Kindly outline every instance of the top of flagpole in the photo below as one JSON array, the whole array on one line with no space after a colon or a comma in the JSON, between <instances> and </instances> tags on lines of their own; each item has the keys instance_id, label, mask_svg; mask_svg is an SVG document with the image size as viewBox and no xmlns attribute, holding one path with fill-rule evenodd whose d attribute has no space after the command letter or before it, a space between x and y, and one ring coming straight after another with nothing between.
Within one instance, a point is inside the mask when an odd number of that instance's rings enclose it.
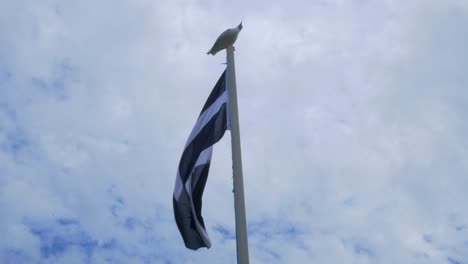
<instances>
[{"instance_id":1,"label":"top of flagpole","mask_svg":"<svg viewBox=\"0 0 468 264\"><path fill-rule=\"evenodd\" d=\"M212 47L207 53L208 54L215 55L220 51L227 48L228 47L233 45L237 39L238 35L242 29L243 27L241 22L237 27L228 29L219 35Z\"/></svg>"}]
</instances>

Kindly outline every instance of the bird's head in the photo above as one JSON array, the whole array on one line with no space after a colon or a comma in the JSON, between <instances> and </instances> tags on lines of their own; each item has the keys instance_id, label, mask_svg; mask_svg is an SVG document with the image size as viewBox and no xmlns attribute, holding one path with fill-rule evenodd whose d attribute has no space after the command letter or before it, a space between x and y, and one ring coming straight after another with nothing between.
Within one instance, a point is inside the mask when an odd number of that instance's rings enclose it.
<instances>
[{"instance_id":1,"label":"bird's head","mask_svg":"<svg viewBox=\"0 0 468 264\"><path fill-rule=\"evenodd\" d=\"M240 30L238 31L242 30L243 26L242 27L242 22L236 27Z\"/></svg>"}]
</instances>

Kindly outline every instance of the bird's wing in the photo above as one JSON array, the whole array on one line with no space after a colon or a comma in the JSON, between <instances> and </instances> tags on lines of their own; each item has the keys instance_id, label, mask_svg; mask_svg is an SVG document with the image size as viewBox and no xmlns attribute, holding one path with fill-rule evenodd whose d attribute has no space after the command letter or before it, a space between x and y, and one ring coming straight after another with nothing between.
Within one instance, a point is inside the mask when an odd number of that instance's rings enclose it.
<instances>
[{"instance_id":1,"label":"bird's wing","mask_svg":"<svg viewBox=\"0 0 468 264\"><path fill-rule=\"evenodd\" d=\"M214 55L221 50L222 50L222 46L223 46L221 42L219 41L215 42L214 44L210 50L207 54L210 54Z\"/></svg>"},{"instance_id":2,"label":"bird's wing","mask_svg":"<svg viewBox=\"0 0 468 264\"><path fill-rule=\"evenodd\" d=\"M214 44L210 50L207 54L211 54L214 55L218 52L225 48L226 48L227 44L228 44L227 42L230 38L230 36L232 33L230 29L229 29L220 34L220 35L217 39Z\"/></svg>"}]
</instances>

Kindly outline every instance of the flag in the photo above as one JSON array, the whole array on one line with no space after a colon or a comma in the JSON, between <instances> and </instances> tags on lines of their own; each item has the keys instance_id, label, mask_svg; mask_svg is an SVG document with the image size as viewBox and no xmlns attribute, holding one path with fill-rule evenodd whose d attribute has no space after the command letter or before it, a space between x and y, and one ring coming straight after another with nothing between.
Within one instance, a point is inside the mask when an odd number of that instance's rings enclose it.
<instances>
[{"instance_id":1,"label":"flag","mask_svg":"<svg viewBox=\"0 0 468 264\"><path fill-rule=\"evenodd\" d=\"M179 163L173 197L173 203L175 219L180 232L187 248L195 250L202 247L210 248L211 243L206 230L203 218L201 214L202 208L202 197L208 175L212 153L213 145L221 139L229 126L228 101L228 95L226 75L226 71L224 71L208 98L187 141Z\"/></svg>"}]
</instances>

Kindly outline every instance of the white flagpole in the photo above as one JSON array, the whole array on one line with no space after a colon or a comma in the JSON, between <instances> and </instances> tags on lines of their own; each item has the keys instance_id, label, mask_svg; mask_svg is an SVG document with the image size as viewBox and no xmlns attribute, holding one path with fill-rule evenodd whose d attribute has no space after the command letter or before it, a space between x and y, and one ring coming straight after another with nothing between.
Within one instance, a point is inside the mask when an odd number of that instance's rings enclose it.
<instances>
[{"instance_id":1,"label":"white flagpole","mask_svg":"<svg viewBox=\"0 0 468 264\"><path fill-rule=\"evenodd\" d=\"M234 51L234 47L229 45L226 49L227 57L227 79L229 98L229 102L231 133L232 150L233 172L234 197L235 211L236 235L237 257L237 264L247 264L249 263L247 230L243 182L242 162L241 153L239 122L236 85Z\"/></svg>"}]
</instances>

